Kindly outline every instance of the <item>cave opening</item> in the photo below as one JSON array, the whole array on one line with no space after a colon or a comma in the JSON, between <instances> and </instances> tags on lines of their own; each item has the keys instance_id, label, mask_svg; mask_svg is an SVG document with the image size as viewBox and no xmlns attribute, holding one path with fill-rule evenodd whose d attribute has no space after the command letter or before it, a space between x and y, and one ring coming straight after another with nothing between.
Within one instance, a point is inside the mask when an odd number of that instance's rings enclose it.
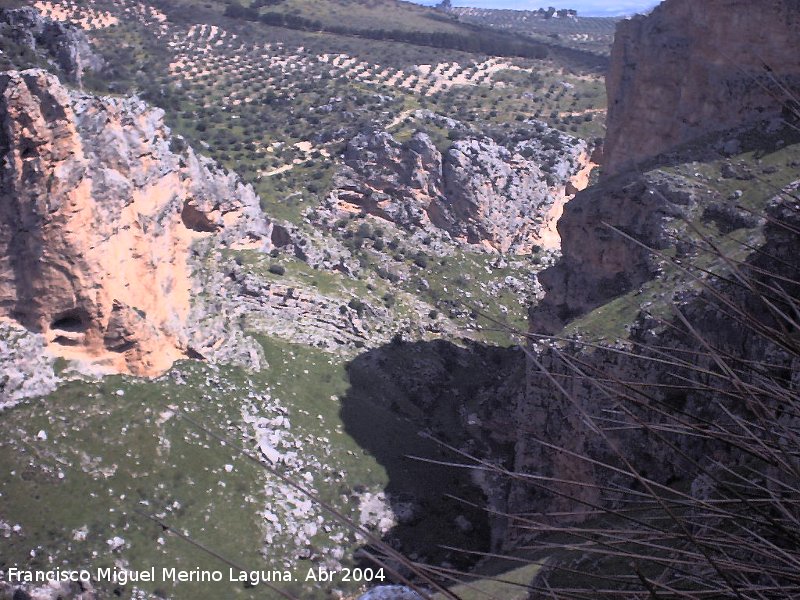
<instances>
[{"instance_id":1,"label":"cave opening","mask_svg":"<svg viewBox=\"0 0 800 600\"><path fill-rule=\"evenodd\" d=\"M56 330L75 333L80 333L85 332L88 328L89 320L88 315L85 310L79 309L71 309L58 314L52 321L50 327L51 330Z\"/></svg>"}]
</instances>

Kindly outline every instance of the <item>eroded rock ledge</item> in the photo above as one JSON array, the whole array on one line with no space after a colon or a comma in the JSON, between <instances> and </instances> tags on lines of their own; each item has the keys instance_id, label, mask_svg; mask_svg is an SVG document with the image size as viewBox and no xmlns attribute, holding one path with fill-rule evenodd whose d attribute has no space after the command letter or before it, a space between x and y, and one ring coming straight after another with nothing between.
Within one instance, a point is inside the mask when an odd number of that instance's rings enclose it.
<instances>
[{"instance_id":1,"label":"eroded rock ledge","mask_svg":"<svg viewBox=\"0 0 800 600\"><path fill-rule=\"evenodd\" d=\"M41 70L0 73L0 317L9 318L46 337L50 351L59 356L86 360L107 371L149 375L164 371L176 359L191 352L186 325L193 299L191 269L188 263L195 241L212 236L216 245L270 249L271 224L264 217L253 189L190 149L179 153L172 149L169 129L163 124L163 112L135 98L96 97L69 91L53 76Z\"/></svg>"},{"instance_id":2,"label":"eroded rock ledge","mask_svg":"<svg viewBox=\"0 0 800 600\"><path fill-rule=\"evenodd\" d=\"M11 50L23 48L42 60L54 66L67 82L82 86L84 71L99 71L104 65L102 58L93 51L86 35L80 28L73 24L55 21L44 17L33 8L27 7L16 9L0 9L0 36L4 41L3 47L8 54L12 54ZM14 60L15 56L4 56L8 60Z\"/></svg>"}]
</instances>

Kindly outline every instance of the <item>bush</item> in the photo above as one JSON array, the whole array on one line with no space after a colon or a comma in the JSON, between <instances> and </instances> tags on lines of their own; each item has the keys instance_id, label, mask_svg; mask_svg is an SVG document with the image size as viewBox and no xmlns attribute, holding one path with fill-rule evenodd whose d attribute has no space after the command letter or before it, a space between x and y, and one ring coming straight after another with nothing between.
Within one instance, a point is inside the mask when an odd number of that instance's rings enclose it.
<instances>
[{"instance_id":1,"label":"bush","mask_svg":"<svg viewBox=\"0 0 800 600\"><path fill-rule=\"evenodd\" d=\"M284 275L286 270L284 266L279 264L271 264L268 269L270 273L280 276Z\"/></svg>"},{"instance_id":2,"label":"bush","mask_svg":"<svg viewBox=\"0 0 800 600\"><path fill-rule=\"evenodd\" d=\"M364 312L366 308L366 304L361 300L356 298L352 298L348 303L348 307L355 311L361 316Z\"/></svg>"}]
</instances>

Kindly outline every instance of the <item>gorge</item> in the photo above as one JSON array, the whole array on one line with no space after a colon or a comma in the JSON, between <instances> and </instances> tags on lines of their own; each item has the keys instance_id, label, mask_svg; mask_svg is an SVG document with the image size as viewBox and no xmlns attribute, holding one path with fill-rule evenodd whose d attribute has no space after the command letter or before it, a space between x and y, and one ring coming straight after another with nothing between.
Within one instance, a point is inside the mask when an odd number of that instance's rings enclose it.
<instances>
[{"instance_id":1,"label":"gorge","mask_svg":"<svg viewBox=\"0 0 800 600\"><path fill-rule=\"evenodd\" d=\"M188 8L181 2L92 1L0 10L4 66L0 79L0 402L3 411L0 533L9 550L0 567L39 568L89 560L99 568L219 569L221 556L243 574L366 566L375 553L396 573L386 586L307 583L290 576L282 587L236 585L236 597L359 598L444 598L433 582L465 600L475 592L507 600L558 597L637 598L700 594L716 597L789 597L796 586L796 484L800 357L796 324L800 287L800 137L797 130L800 10L794 0L767 2L665 0L649 14L619 21L605 84L609 114L595 106L601 74L549 59L477 57L428 45L421 50L389 41L304 32L236 18L221 2ZM0 580L0 598L200 598L229 592L197 582L118 585L10 586ZM595 50L572 47L605 23L565 15L547 39L568 55ZM417 27L459 28L463 22L434 10L403 13Z\"/></svg>"}]
</instances>

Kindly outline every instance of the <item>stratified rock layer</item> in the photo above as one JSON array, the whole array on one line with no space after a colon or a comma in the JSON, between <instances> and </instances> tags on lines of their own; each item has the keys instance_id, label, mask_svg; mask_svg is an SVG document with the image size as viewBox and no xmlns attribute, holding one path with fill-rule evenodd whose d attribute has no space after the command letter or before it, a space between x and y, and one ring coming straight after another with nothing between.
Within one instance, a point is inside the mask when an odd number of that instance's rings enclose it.
<instances>
[{"instance_id":1,"label":"stratified rock layer","mask_svg":"<svg viewBox=\"0 0 800 600\"><path fill-rule=\"evenodd\" d=\"M796 0L772 0L768 2L744 2L740 0L666 0L647 16L637 16L618 25L607 84L609 107L605 147L604 173L617 173L709 131L727 129L786 109L791 114L792 100L800 96L788 92L800 89L800 8Z\"/></svg>"},{"instance_id":2,"label":"stratified rock layer","mask_svg":"<svg viewBox=\"0 0 800 600\"><path fill-rule=\"evenodd\" d=\"M30 330L44 334L53 353L70 358L88 359L113 371L152 374L166 369L188 349L185 325L192 303L192 281L188 260L194 240L211 235L224 244L268 249L271 231L252 189L189 150L179 155L170 149L169 131L162 122L163 113L138 100L88 96L66 90L55 77L40 70L0 73L0 316L14 319Z\"/></svg>"}]
</instances>

